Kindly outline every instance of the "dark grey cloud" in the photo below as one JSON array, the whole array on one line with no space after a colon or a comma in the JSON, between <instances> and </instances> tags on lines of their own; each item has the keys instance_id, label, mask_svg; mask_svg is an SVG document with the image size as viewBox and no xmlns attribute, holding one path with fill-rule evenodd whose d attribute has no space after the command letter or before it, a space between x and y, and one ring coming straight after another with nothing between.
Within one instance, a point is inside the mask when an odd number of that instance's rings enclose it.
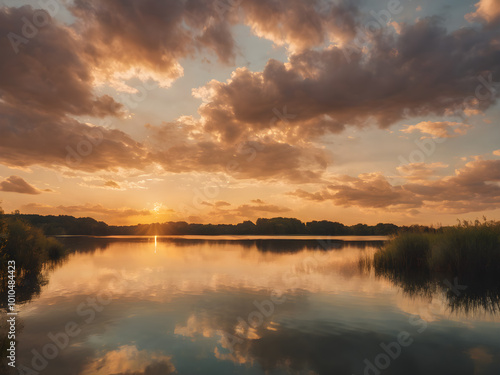
<instances>
[{"instance_id":1,"label":"dark grey cloud","mask_svg":"<svg viewBox=\"0 0 500 375\"><path fill-rule=\"evenodd\" d=\"M19 111L14 107L0 104L0 162L5 165L23 167L38 165L57 168L64 167L91 172L98 170L117 170L121 168L144 169L149 163L147 159L147 151L139 144L122 131L84 124L68 117L59 117L32 110Z\"/></svg>"},{"instance_id":2,"label":"dark grey cloud","mask_svg":"<svg viewBox=\"0 0 500 375\"><path fill-rule=\"evenodd\" d=\"M38 28L32 24L37 34L27 34L27 21L32 22L35 16L41 12L28 6L17 8L0 7L0 71L0 106L5 102L15 106L18 111L31 110L38 110L60 116L68 114L75 115L82 115L87 114L99 117L110 115L115 116L120 114L122 106L109 96L105 95L98 97L93 94L93 79L91 71L92 67L83 53L81 45L69 28L57 23L46 12L47 23ZM24 39L19 45L11 40L18 40L12 34Z\"/></svg>"},{"instance_id":3,"label":"dark grey cloud","mask_svg":"<svg viewBox=\"0 0 500 375\"><path fill-rule=\"evenodd\" d=\"M85 47L88 53L95 58L98 65L112 64L114 68L125 70L132 67L142 67L159 72L175 80L181 74L178 60L191 55L200 50L208 49L216 54L222 62L230 63L235 57L235 45L227 20L219 17L216 1L202 0L168 0L162 1L154 0L136 1L130 0L90 1L76 0L70 9L77 18L77 28L88 42Z\"/></svg>"}]
</instances>

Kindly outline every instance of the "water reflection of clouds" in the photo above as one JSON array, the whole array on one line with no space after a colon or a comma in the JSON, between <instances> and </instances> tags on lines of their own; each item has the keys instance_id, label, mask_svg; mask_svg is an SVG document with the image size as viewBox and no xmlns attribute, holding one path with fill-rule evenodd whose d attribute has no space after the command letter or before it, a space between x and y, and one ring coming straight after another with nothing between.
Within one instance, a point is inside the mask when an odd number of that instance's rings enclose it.
<instances>
[{"instance_id":1,"label":"water reflection of clouds","mask_svg":"<svg viewBox=\"0 0 500 375\"><path fill-rule=\"evenodd\" d=\"M380 289L390 284L382 282L364 283L364 278L357 270L358 255L373 252L371 248L365 249L349 248L332 252L302 251L298 253L279 253L258 251L255 247L247 249L233 243L220 247L207 244L180 248L160 242L157 248L157 254L152 254L147 243L137 244L114 243L104 252L97 254L79 254L51 275L51 281L41 299L84 291L91 294L106 286L118 297L132 294L144 298L168 298L170 294L181 293L202 293L207 290L215 290L219 288L240 288L259 289L277 287L286 290L301 289L313 292L320 291L336 292L350 289L355 290L368 286L369 290ZM312 266L307 262L312 258L316 261ZM111 284L110 279L116 280Z\"/></svg>"},{"instance_id":2,"label":"water reflection of clouds","mask_svg":"<svg viewBox=\"0 0 500 375\"><path fill-rule=\"evenodd\" d=\"M500 368L500 350L493 334L486 339L466 328L450 325L447 335L442 332L443 327L431 327L427 333L419 334L416 329L402 319L394 319L387 330L367 329L357 328L343 324L344 317L338 321L332 321L317 319L293 326L284 320L284 324L273 322L256 328L254 336L238 342L234 342L229 346L220 335L221 330L237 335L238 325L234 320L214 316L207 312L200 312L200 315L191 315L187 321L187 325L176 327L176 333L186 335L193 340L209 337L219 337L218 343L214 345L214 354L219 359L241 365L253 366L257 363L267 374L279 369L292 373L307 373L326 374L333 373L362 374L364 370L363 362L365 358L374 358L382 350L380 344L394 341L399 330L407 329L414 341L411 348L406 348L398 359L383 373L390 374L427 374L431 375L452 374L493 373ZM481 351L473 346L482 341ZM488 372L475 372L479 367ZM281 320L280 314L277 314L276 319Z\"/></svg>"},{"instance_id":3,"label":"water reflection of clouds","mask_svg":"<svg viewBox=\"0 0 500 375\"><path fill-rule=\"evenodd\" d=\"M116 375L165 375L176 373L175 367L171 364L171 358L163 355L145 350L138 350L136 346L132 345L124 345L115 350L108 351L99 356L87 365L85 367L80 375L107 375L111 374Z\"/></svg>"},{"instance_id":4,"label":"water reflection of clouds","mask_svg":"<svg viewBox=\"0 0 500 375\"><path fill-rule=\"evenodd\" d=\"M158 241L156 255L154 242L129 243L111 241L105 250L97 252L87 251L72 255L63 267L54 270L40 297L22 309L27 324L20 338L20 360L29 360L31 348L39 348L47 342L47 333L59 331L66 322L75 318L75 309L82 300L103 290L109 291L113 299L90 325L82 327L82 332L47 370L56 375L66 375L65 368L74 368L76 374L155 375L176 369L181 373L221 373L218 362L238 365L238 373L254 373L256 366L265 372L282 371L289 373L363 373L363 358L373 358L380 350L380 343L393 341L400 330L410 330L407 317L430 304L425 298L407 298L389 280L356 270L359 255L371 254L373 248L350 247L331 251L260 251L256 246L246 247L234 242L216 246L212 243L199 243L180 247L168 242ZM482 327L492 319L480 319L481 324L462 318L452 319L444 314L435 319L429 319L429 331L415 338L415 343L384 373L391 374L471 374L478 369L499 370L500 347L492 330ZM251 327L242 323L255 308L254 302L269 298L271 290L278 288L285 291L287 299L260 325ZM222 332L245 338L229 347Z\"/></svg>"}]
</instances>

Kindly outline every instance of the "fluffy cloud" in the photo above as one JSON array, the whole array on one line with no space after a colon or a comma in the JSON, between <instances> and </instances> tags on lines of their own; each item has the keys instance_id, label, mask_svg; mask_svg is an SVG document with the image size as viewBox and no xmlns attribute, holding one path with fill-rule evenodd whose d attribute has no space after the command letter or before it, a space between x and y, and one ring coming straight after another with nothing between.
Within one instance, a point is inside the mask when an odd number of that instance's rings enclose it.
<instances>
[{"instance_id":1,"label":"fluffy cloud","mask_svg":"<svg viewBox=\"0 0 500 375\"><path fill-rule=\"evenodd\" d=\"M145 350L138 350L136 346L129 345L125 345L113 350L107 352L100 357L88 364L81 374L87 375L93 374L98 375L110 374L121 375L164 375L175 374L176 370L169 357L156 353Z\"/></svg>"},{"instance_id":2,"label":"fluffy cloud","mask_svg":"<svg viewBox=\"0 0 500 375\"><path fill-rule=\"evenodd\" d=\"M13 107L0 104L0 162L8 166L27 167L33 165L41 165L49 167L63 167L92 172L98 170L106 170L115 171L121 168L131 168L142 169L151 163L147 159L147 151L137 142L121 131L82 123L68 117L58 117L31 110L20 111Z\"/></svg>"},{"instance_id":3,"label":"fluffy cloud","mask_svg":"<svg viewBox=\"0 0 500 375\"><path fill-rule=\"evenodd\" d=\"M447 121L439 122L424 121L414 125L409 125L401 131L405 133L410 133L419 132L423 134L422 138L450 138L455 137L459 135L465 135L470 127L471 126L466 124L455 122L451 122Z\"/></svg>"},{"instance_id":4,"label":"fluffy cloud","mask_svg":"<svg viewBox=\"0 0 500 375\"><path fill-rule=\"evenodd\" d=\"M243 0L241 6L244 10L245 23L252 27L253 32L257 35L271 40L278 45L289 45L292 50L302 50L321 45L326 42L350 40L355 36L359 9L353 2L341 1L337 3L321 0L304 1L300 0Z\"/></svg>"},{"instance_id":5,"label":"fluffy cloud","mask_svg":"<svg viewBox=\"0 0 500 375\"><path fill-rule=\"evenodd\" d=\"M7 192L14 192L24 194L29 194L33 195L40 194L41 190L38 189L28 183L22 178L18 176L10 176L5 180L0 183L0 191Z\"/></svg>"},{"instance_id":6,"label":"fluffy cloud","mask_svg":"<svg viewBox=\"0 0 500 375\"><path fill-rule=\"evenodd\" d=\"M373 123L385 128L402 119L414 116L439 115L463 112L465 101L477 92L479 75L498 77L500 70L500 45L494 43L497 30L465 28L450 33L436 18L422 19L411 25L399 24L399 35L384 29L372 34L366 50L352 50L348 43L312 50L335 38L347 41L355 36L360 17L359 8L347 2L263 0L241 2L241 20L235 8L223 15L214 0L154 1L111 0L106 2L76 0L69 6L76 20L70 27L51 21L15 53L8 38L0 40L0 163L20 167L39 165L55 168L66 167L87 172L140 169L159 166L163 172L181 173L194 171L227 174L236 178L282 181L297 183L321 181L325 170L332 162L329 152L315 142L326 132L339 133L348 126L362 127ZM194 92L205 101L199 109L200 120L184 117L175 122L146 127L147 140L140 142L122 131L86 124L74 119L74 115L119 116L123 108L109 96L95 96L93 89L100 79L123 79L135 75L143 78L153 71L156 79L169 81L183 74L178 61L206 49L214 51L221 61L231 62L236 52L230 26L240 21L248 23L255 31L279 43L291 44L293 51L287 64L271 59L261 73L238 68L227 82L213 81ZM0 31L22 30L22 17L33 18L32 7L0 9ZM430 136L450 136L467 128L464 124L427 122L416 125L407 131L419 130ZM496 101L496 96L491 95L477 102L477 110L484 110Z\"/></svg>"},{"instance_id":7,"label":"fluffy cloud","mask_svg":"<svg viewBox=\"0 0 500 375\"><path fill-rule=\"evenodd\" d=\"M403 210L416 208L421 206L421 200L413 194L407 191L401 186L394 186L390 184L384 176L378 173L363 174L356 178L347 176L341 176L323 190L315 193L310 193L300 189L290 194L304 199L320 202L330 200L336 205L345 207L354 206L365 208L387 208Z\"/></svg>"},{"instance_id":8,"label":"fluffy cloud","mask_svg":"<svg viewBox=\"0 0 500 375\"><path fill-rule=\"evenodd\" d=\"M160 126L148 126L149 141L148 146L152 151L150 159L162 166L164 170L177 173L193 171L214 172L221 172L239 179L282 180L296 182L319 181L330 160L329 152L310 144L295 145L276 141L272 139L260 139L252 140L253 136L238 143L227 143L218 139L207 132L200 131L200 125L196 126L183 120L175 123L165 123Z\"/></svg>"},{"instance_id":9,"label":"fluffy cloud","mask_svg":"<svg viewBox=\"0 0 500 375\"><path fill-rule=\"evenodd\" d=\"M265 179L284 180L297 182L318 181L329 162L330 156L325 150L306 145L291 145L286 143L251 141L230 145L208 136L194 138L181 124L168 123L158 127L149 126L146 130L150 140L144 143L137 142L124 132L114 129L82 123L68 117L55 117L36 111L17 112L13 107L0 105L0 162L7 166L26 167L37 165L55 168L63 167L86 172L129 170L133 169L144 170L156 164L165 172L181 173L194 171L207 172L221 172L239 179Z\"/></svg>"},{"instance_id":10,"label":"fluffy cloud","mask_svg":"<svg viewBox=\"0 0 500 375\"><path fill-rule=\"evenodd\" d=\"M357 177L342 176L336 179L335 183L330 184L320 191L312 193L300 189L288 194L304 199L318 202L331 201L336 205L348 207L355 206L362 208L382 208L393 210L435 209L442 212L455 213L475 212L500 208L500 160L489 160L477 159L466 164L463 168L456 171L455 175L441 178L436 180L425 180L422 176L402 185L393 185L383 176L379 174L363 174ZM424 167L419 170L427 172Z\"/></svg>"},{"instance_id":11,"label":"fluffy cloud","mask_svg":"<svg viewBox=\"0 0 500 375\"><path fill-rule=\"evenodd\" d=\"M112 0L104 2L96 0L86 1L76 0L70 9L77 18L75 27L88 42L85 46L87 53L91 56L105 78L115 77L125 79L134 75L153 78L159 81L162 86L169 86L172 80L182 76L183 70L179 62L181 58L192 56L199 50L208 49L215 52L220 60L227 63L231 62L235 56L235 46L228 22L218 14L217 1L203 0L187 0L183 1L171 0L160 1L154 0L137 1L129 0Z\"/></svg>"},{"instance_id":12,"label":"fluffy cloud","mask_svg":"<svg viewBox=\"0 0 500 375\"><path fill-rule=\"evenodd\" d=\"M78 115L88 114L100 117L108 115L120 115L121 105L108 96L96 97L93 93L93 79L90 67L72 30L51 20L45 26L38 28L35 37L30 39L24 38L22 31L25 24L24 20L33 20L35 12L29 5L18 8L0 8L0 34L5 36L0 39L0 65L2 72L0 76L0 107L6 102L16 107L17 111L33 110L41 111L55 115L63 115L67 114ZM18 54L12 44L18 46L12 32L25 40L18 47Z\"/></svg>"},{"instance_id":13,"label":"fluffy cloud","mask_svg":"<svg viewBox=\"0 0 500 375\"><path fill-rule=\"evenodd\" d=\"M485 21L490 24L497 24L500 19L500 3L496 0L481 0L475 5L476 11L472 13L466 14L466 19L470 21L481 20Z\"/></svg>"},{"instance_id":14,"label":"fluffy cloud","mask_svg":"<svg viewBox=\"0 0 500 375\"><path fill-rule=\"evenodd\" d=\"M206 101L200 109L206 131L218 134L224 141L231 143L250 136L271 137L289 142L313 138L326 132L340 133L346 126L363 126L374 123L384 128L402 119L415 116L461 114L475 104L475 110L484 110L496 101L496 92L490 95L487 87L482 87L478 78L489 72L495 77L500 76L500 45L493 43L494 31L465 28L449 33L437 18L425 18L412 25L402 25L400 35L381 31L372 36L369 52L363 53L359 50L333 47L321 50L310 50L291 55L287 63L270 60L262 72L252 72L245 68L237 69L227 82L212 81L206 86L194 92ZM285 107L294 116L279 116L273 119L273 114ZM477 100L478 90L481 100Z\"/></svg>"}]
</instances>

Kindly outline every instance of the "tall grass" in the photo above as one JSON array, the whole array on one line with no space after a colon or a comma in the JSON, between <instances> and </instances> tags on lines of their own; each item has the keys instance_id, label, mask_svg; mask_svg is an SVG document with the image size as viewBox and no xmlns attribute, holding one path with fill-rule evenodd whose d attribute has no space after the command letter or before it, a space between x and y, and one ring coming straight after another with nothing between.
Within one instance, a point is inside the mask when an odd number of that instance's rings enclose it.
<instances>
[{"instance_id":1,"label":"tall grass","mask_svg":"<svg viewBox=\"0 0 500 375\"><path fill-rule=\"evenodd\" d=\"M0 231L2 235L0 238L0 261L6 265L9 260L15 261L16 283L16 297L18 303L23 303L29 300L40 292L41 288L46 282L45 273L65 256L65 250L62 244L54 238L46 237L41 230L32 226L18 218L11 218L7 220L2 220L1 211L0 209ZM0 271L0 309L5 308L8 276L7 268L5 265Z\"/></svg>"},{"instance_id":2,"label":"tall grass","mask_svg":"<svg viewBox=\"0 0 500 375\"><path fill-rule=\"evenodd\" d=\"M412 271L453 274L457 276L474 276L481 277L485 275L496 275L500 270L500 223L491 221L475 222L464 221L455 226L443 228L435 233L409 232L400 233L393 238L380 250L374 255L374 268L380 270Z\"/></svg>"},{"instance_id":3,"label":"tall grass","mask_svg":"<svg viewBox=\"0 0 500 375\"><path fill-rule=\"evenodd\" d=\"M431 234L425 233L419 233L405 232L396 236L384 247L374 254L374 263L375 269L414 270L427 270L429 266L429 256L431 252Z\"/></svg>"},{"instance_id":4,"label":"tall grass","mask_svg":"<svg viewBox=\"0 0 500 375\"><path fill-rule=\"evenodd\" d=\"M500 271L500 223L488 221L481 222L477 221L473 223L465 221L454 227L445 228L442 233L438 234L434 242L429 262L431 269L441 272L451 273L464 276L474 276L480 278L496 274Z\"/></svg>"},{"instance_id":5,"label":"tall grass","mask_svg":"<svg viewBox=\"0 0 500 375\"><path fill-rule=\"evenodd\" d=\"M461 285L466 285L467 289L458 296L452 291L448 291L450 295L450 307L455 308L461 307L466 310L473 310L479 306L486 308L491 311L498 311L500 307L500 223L486 220L473 222L463 221L456 226L442 228L433 233L413 232L403 232L394 237L374 255L373 264L376 274L385 276L401 286L403 290L412 293L429 293L444 281L458 279Z\"/></svg>"},{"instance_id":6,"label":"tall grass","mask_svg":"<svg viewBox=\"0 0 500 375\"><path fill-rule=\"evenodd\" d=\"M16 263L16 269L23 273L38 273L46 262L60 259L64 254L64 249L62 244L54 238L46 237L40 229L33 227L27 223L19 219L11 219L6 222L7 241L4 246L0 251L0 256L6 260L14 260Z\"/></svg>"}]
</instances>

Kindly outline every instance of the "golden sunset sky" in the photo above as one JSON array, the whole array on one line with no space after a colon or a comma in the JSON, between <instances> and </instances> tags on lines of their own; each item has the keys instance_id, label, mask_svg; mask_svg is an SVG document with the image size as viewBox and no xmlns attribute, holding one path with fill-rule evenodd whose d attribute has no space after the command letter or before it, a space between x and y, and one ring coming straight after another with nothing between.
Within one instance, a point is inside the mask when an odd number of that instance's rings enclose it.
<instances>
[{"instance_id":1,"label":"golden sunset sky","mask_svg":"<svg viewBox=\"0 0 500 375\"><path fill-rule=\"evenodd\" d=\"M458 219L500 218L500 110L497 100L500 90L500 0L359 0L110 0L106 1L4 0L0 2L0 201L5 212L90 216L113 225L185 220L202 223L233 223L265 217L296 217L304 221L324 219L346 223L453 224Z\"/></svg>"}]
</instances>

